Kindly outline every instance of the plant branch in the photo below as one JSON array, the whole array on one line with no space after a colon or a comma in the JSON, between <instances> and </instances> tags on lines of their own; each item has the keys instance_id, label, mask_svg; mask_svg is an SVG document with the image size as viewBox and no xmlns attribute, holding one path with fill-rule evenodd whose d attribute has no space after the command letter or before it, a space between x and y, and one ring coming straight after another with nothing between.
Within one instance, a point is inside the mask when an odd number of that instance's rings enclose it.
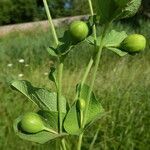
<instances>
[{"instance_id":1,"label":"plant branch","mask_svg":"<svg viewBox=\"0 0 150 150\"><path fill-rule=\"evenodd\" d=\"M52 21L51 13L50 12L47 2L47 0L43 0L44 5L45 9L48 19L52 32L52 34L54 38L56 45L60 44L59 43L58 39L54 25Z\"/></svg>"},{"instance_id":2,"label":"plant branch","mask_svg":"<svg viewBox=\"0 0 150 150\"><path fill-rule=\"evenodd\" d=\"M62 146L63 150L67 150L65 142L65 141L64 137L61 141Z\"/></svg>"},{"instance_id":3,"label":"plant branch","mask_svg":"<svg viewBox=\"0 0 150 150\"><path fill-rule=\"evenodd\" d=\"M100 130L100 126L99 126L95 134L91 143L89 147L89 150L93 150L93 147L98 136L98 134Z\"/></svg>"},{"instance_id":4,"label":"plant branch","mask_svg":"<svg viewBox=\"0 0 150 150\"><path fill-rule=\"evenodd\" d=\"M97 72L99 64L102 51L103 47L103 43L104 39L108 26L106 25L104 28L102 35L101 41L100 42L100 46L98 52L96 56L95 67L94 68L94 72L92 78L91 84L89 90L87 101L87 103L84 114L82 127L84 127L86 123L87 113L88 109L91 96L92 91L94 86L94 84L96 77Z\"/></svg>"},{"instance_id":5,"label":"plant branch","mask_svg":"<svg viewBox=\"0 0 150 150\"><path fill-rule=\"evenodd\" d=\"M90 71L94 61L93 61L92 57L89 62L87 67L86 68L85 73L81 81L81 89L84 84ZM81 95L77 95L80 93L77 93L75 97L75 100L77 100L77 98L81 98L79 96Z\"/></svg>"},{"instance_id":6,"label":"plant branch","mask_svg":"<svg viewBox=\"0 0 150 150\"><path fill-rule=\"evenodd\" d=\"M58 89L57 93L58 91L57 96L58 111L58 115L59 129L59 133L63 132L62 131L62 123L61 108L61 99L62 93L61 95L62 89L62 81L63 67L63 63L59 63L58 68Z\"/></svg>"},{"instance_id":7,"label":"plant branch","mask_svg":"<svg viewBox=\"0 0 150 150\"><path fill-rule=\"evenodd\" d=\"M95 47L97 43L97 36L96 29L96 25L94 23L93 28L94 41ZM92 1L90 0L88 0L89 5L90 9L90 12L93 17L94 15L93 6L92 5Z\"/></svg>"},{"instance_id":8,"label":"plant branch","mask_svg":"<svg viewBox=\"0 0 150 150\"><path fill-rule=\"evenodd\" d=\"M83 137L83 133L81 133L79 137L77 148L77 150L81 150L82 142Z\"/></svg>"},{"instance_id":9,"label":"plant branch","mask_svg":"<svg viewBox=\"0 0 150 150\"><path fill-rule=\"evenodd\" d=\"M93 63L93 59L91 58L87 67L85 73L81 82L81 89L84 84L86 80L91 68Z\"/></svg>"}]
</instances>

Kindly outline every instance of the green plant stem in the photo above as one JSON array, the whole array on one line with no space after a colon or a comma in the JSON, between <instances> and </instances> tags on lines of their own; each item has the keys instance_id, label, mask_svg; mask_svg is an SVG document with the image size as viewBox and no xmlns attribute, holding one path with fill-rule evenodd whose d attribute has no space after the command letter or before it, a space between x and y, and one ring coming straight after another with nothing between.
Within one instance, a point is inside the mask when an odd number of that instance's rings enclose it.
<instances>
[{"instance_id":1,"label":"green plant stem","mask_svg":"<svg viewBox=\"0 0 150 150\"><path fill-rule=\"evenodd\" d=\"M89 105L91 94L93 89L96 76L99 64L102 51L103 47L103 43L104 39L108 26L105 26L104 30L102 34L102 38L101 38L99 50L96 56L95 66L93 75L91 83L89 90L88 96L87 103L84 113L82 125L82 127L83 129L86 123L87 113ZM83 135L83 134L82 132L79 136L79 138L77 150L81 150L82 141Z\"/></svg>"},{"instance_id":2,"label":"green plant stem","mask_svg":"<svg viewBox=\"0 0 150 150\"><path fill-rule=\"evenodd\" d=\"M49 8L47 2L47 0L43 0L44 5L45 9L48 19L52 32L52 34L54 38L56 45L60 44L59 43L58 39L54 25L52 21L51 12L50 14Z\"/></svg>"},{"instance_id":3,"label":"green plant stem","mask_svg":"<svg viewBox=\"0 0 150 150\"><path fill-rule=\"evenodd\" d=\"M100 130L100 126L99 126L95 134L91 143L89 147L89 150L93 150L93 147L98 136L98 134Z\"/></svg>"},{"instance_id":4,"label":"green plant stem","mask_svg":"<svg viewBox=\"0 0 150 150\"><path fill-rule=\"evenodd\" d=\"M93 58L91 58L87 68L87 72L85 72L84 76L81 83L81 89L83 84L84 84L85 80L87 77L92 66L93 62ZM85 133L81 133L79 136L78 145L77 146L77 150L81 150L83 135ZM96 27L94 23L93 28L94 42L95 48L96 50L97 40ZM84 127L85 122L84 124L85 120L86 121L84 112L82 112L81 124L81 128ZM89 5L90 9L90 12L93 17L94 14L93 8L91 0L88 0ZM87 111L86 109L85 111ZM87 106L86 107L87 109Z\"/></svg>"},{"instance_id":5,"label":"green plant stem","mask_svg":"<svg viewBox=\"0 0 150 150\"><path fill-rule=\"evenodd\" d=\"M58 88L57 97L58 111L58 115L59 129L59 133L63 132L62 131L62 123L61 108L61 99L62 85L62 81L63 67L63 63L59 63L58 68Z\"/></svg>"},{"instance_id":6,"label":"green plant stem","mask_svg":"<svg viewBox=\"0 0 150 150\"><path fill-rule=\"evenodd\" d=\"M67 150L65 142L65 141L64 137L61 141L62 146L63 150Z\"/></svg>"},{"instance_id":7,"label":"green plant stem","mask_svg":"<svg viewBox=\"0 0 150 150\"><path fill-rule=\"evenodd\" d=\"M58 81L57 94L57 98L58 114L58 120L59 124L58 122L59 126L58 124L59 133L62 133L62 123L61 108L61 98L62 86L62 82L63 66L63 62L62 64L59 60L58 71ZM48 19L52 32L53 37L56 45L57 46L59 45L59 41L57 35L52 19L51 15L47 2L47 0L43 0L44 5ZM65 139L62 139L62 146L64 150L66 150L66 147L64 143L65 143Z\"/></svg>"},{"instance_id":8,"label":"green plant stem","mask_svg":"<svg viewBox=\"0 0 150 150\"><path fill-rule=\"evenodd\" d=\"M86 80L91 68L93 63L93 59L91 58L89 63L86 69L85 73L81 82L81 89L84 84Z\"/></svg>"},{"instance_id":9,"label":"green plant stem","mask_svg":"<svg viewBox=\"0 0 150 150\"><path fill-rule=\"evenodd\" d=\"M94 23L93 28L94 41L95 47L97 43L97 36L96 29L96 25ZM90 0L88 0L89 5L90 9L90 12L93 17L94 15L93 6L92 5L92 1Z\"/></svg>"},{"instance_id":10,"label":"green plant stem","mask_svg":"<svg viewBox=\"0 0 150 150\"><path fill-rule=\"evenodd\" d=\"M93 64L93 59L91 58L89 62L87 67L86 68L85 73L81 81L81 89L84 84L86 80L91 68ZM77 98L81 98L79 96L81 95L78 95L78 92L75 97L75 100L77 100Z\"/></svg>"},{"instance_id":11,"label":"green plant stem","mask_svg":"<svg viewBox=\"0 0 150 150\"><path fill-rule=\"evenodd\" d=\"M45 127L44 126L44 130L50 132L54 134L59 134L57 132L49 128Z\"/></svg>"},{"instance_id":12,"label":"green plant stem","mask_svg":"<svg viewBox=\"0 0 150 150\"><path fill-rule=\"evenodd\" d=\"M87 114L88 109L91 96L92 91L94 86L94 84L96 77L97 72L100 61L102 51L103 47L103 43L104 39L108 26L109 25L105 25L104 30L103 30L101 39L99 48L98 52L96 56L95 67L94 66L94 71L91 82L89 89L88 98L87 99L87 103L84 114L83 121L83 125L82 126L84 127L86 122Z\"/></svg>"},{"instance_id":13,"label":"green plant stem","mask_svg":"<svg viewBox=\"0 0 150 150\"><path fill-rule=\"evenodd\" d=\"M78 145L77 146L77 150L81 150L82 142L83 137L83 133L82 132L79 136Z\"/></svg>"}]
</instances>

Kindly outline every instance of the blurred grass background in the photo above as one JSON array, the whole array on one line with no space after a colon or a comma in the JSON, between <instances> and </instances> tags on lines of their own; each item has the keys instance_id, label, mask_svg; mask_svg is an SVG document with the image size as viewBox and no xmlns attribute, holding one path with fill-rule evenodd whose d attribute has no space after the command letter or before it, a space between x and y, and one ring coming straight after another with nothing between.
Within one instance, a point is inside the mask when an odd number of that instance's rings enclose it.
<instances>
[{"instance_id":1,"label":"blurred grass background","mask_svg":"<svg viewBox=\"0 0 150 150\"><path fill-rule=\"evenodd\" d=\"M135 33L140 33L146 36L147 40L147 47L145 51L134 56L129 55L121 58L112 53L105 50L103 52L102 58L94 88L97 97L100 101L105 109L106 115L89 129L85 135L83 149L88 149L90 143L97 129L97 128L101 128L93 150L150 150L150 41L150 21L139 20L137 25L130 24L126 22L118 22L113 24L112 28L118 31L125 30L128 34ZM9 82L14 79L25 79L30 81L35 86L43 87L54 90L54 85L48 79L49 68L55 61L46 53L46 48L52 44L53 44L53 40L51 36L51 32L40 29L37 29L33 31L12 33L4 37L0 37L0 96L0 150L45 150L50 149L54 150L57 149L57 142L54 141L41 145L21 140L14 134L12 126L13 120L21 114L28 111L35 111L38 109L23 96L21 94L11 90L9 86ZM70 53L68 58L65 60L65 64L63 80L63 92L67 97L68 101L73 100L75 92L75 86L79 81L84 72L85 67L89 59L93 49L90 45L83 44L79 46ZM73 150L77 141L74 139L77 137L72 137L71 140L67 139L70 147ZM60 37L65 30L65 26L56 30ZM19 63L19 59L24 59L25 63Z\"/></svg>"}]
</instances>

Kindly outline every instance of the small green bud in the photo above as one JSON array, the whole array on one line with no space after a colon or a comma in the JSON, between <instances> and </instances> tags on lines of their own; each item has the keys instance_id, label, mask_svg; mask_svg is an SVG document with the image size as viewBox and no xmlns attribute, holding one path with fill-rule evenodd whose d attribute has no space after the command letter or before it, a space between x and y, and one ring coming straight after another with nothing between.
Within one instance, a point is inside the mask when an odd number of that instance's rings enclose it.
<instances>
[{"instance_id":1,"label":"small green bud","mask_svg":"<svg viewBox=\"0 0 150 150\"><path fill-rule=\"evenodd\" d=\"M71 23L69 30L71 35L75 40L80 41L84 40L88 35L89 34L89 30L88 26L85 22L81 21L75 21Z\"/></svg>"},{"instance_id":2,"label":"small green bud","mask_svg":"<svg viewBox=\"0 0 150 150\"><path fill-rule=\"evenodd\" d=\"M86 105L85 100L83 99L79 99L77 102L77 108L80 110L84 110Z\"/></svg>"},{"instance_id":3,"label":"small green bud","mask_svg":"<svg viewBox=\"0 0 150 150\"><path fill-rule=\"evenodd\" d=\"M21 123L20 121L21 129L24 131L30 133L36 133L41 131L44 130L45 127L44 126L43 122L41 118L38 114L31 112L27 113L22 117Z\"/></svg>"},{"instance_id":4,"label":"small green bud","mask_svg":"<svg viewBox=\"0 0 150 150\"><path fill-rule=\"evenodd\" d=\"M120 46L121 49L127 52L132 53L136 53L144 50L146 46L146 40L144 36L139 34L133 34L131 35L130 35L124 39Z\"/></svg>"}]
</instances>

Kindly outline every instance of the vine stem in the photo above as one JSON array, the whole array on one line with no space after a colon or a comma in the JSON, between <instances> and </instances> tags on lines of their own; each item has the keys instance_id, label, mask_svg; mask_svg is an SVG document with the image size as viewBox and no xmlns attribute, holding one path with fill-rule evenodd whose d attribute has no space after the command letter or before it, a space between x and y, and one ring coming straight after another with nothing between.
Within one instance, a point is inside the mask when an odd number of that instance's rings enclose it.
<instances>
[{"instance_id":1,"label":"vine stem","mask_svg":"<svg viewBox=\"0 0 150 150\"><path fill-rule=\"evenodd\" d=\"M65 142L65 141L64 137L61 141L62 146L63 150L67 150Z\"/></svg>"},{"instance_id":2,"label":"vine stem","mask_svg":"<svg viewBox=\"0 0 150 150\"><path fill-rule=\"evenodd\" d=\"M91 58L87 67L85 73L81 82L81 89L84 84L86 80L91 68L93 64L93 59Z\"/></svg>"},{"instance_id":3,"label":"vine stem","mask_svg":"<svg viewBox=\"0 0 150 150\"><path fill-rule=\"evenodd\" d=\"M79 136L78 145L77 146L77 150L81 150L82 141L83 137L83 133L82 132Z\"/></svg>"},{"instance_id":4,"label":"vine stem","mask_svg":"<svg viewBox=\"0 0 150 150\"><path fill-rule=\"evenodd\" d=\"M79 136L77 148L77 150L81 150L81 148L83 136L84 133L81 133ZM97 42L97 38L96 27L94 23L93 28L94 41L95 49L96 49ZM88 0L90 11L91 15L94 16L93 6L92 5L92 1L90 0ZM85 120L86 122L85 117L85 113L82 114L82 118L81 121L82 119L81 126L82 127L84 127L85 122L84 124ZM85 80L86 79L88 74L85 73L85 74L81 83L81 89L83 84L84 84ZM91 63L91 67L93 63L93 58L91 58L89 64ZM87 109L87 106L86 107Z\"/></svg>"},{"instance_id":5,"label":"vine stem","mask_svg":"<svg viewBox=\"0 0 150 150\"><path fill-rule=\"evenodd\" d=\"M96 44L97 38L96 27L94 23L93 28L94 41L95 47L97 43ZM90 12L93 17L94 15L93 6L92 5L92 1L90 0L88 0L89 5L90 9Z\"/></svg>"},{"instance_id":6,"label":"vine stem","mask_svg":"<svg viewBox=\"0 0 150 150\"><path fill-rule=\"evenodd\" d=\"M63 66L63 62L62 64L59 60L58 69L58 80L57 95L57 99L58 115L58 127L59 133L62 133L62 123L61 108L61 100L62 86L62 82ZM56 45L57 46L59 45L59 41L57 35L52 19L51 15L47 2L47 0L43 0L44 5L47 16L50 26L51 30L52 30L52 34ZM64 138L61 140L62 148L65 150L66 150L65 140Z\"/></svg>"},{"instance_id":7,"label":"vine stem","mask_svg":"<svg viewBox=\"0 0 150 150\"><path fill-rule=\"evenodd\" d=\"M96 75L98 70L99 62L100 64L101 53L102 53L104 38L108 27L107 24L104 28L104 30L103 30L101 39L99 48L98 52L96 56L95 67L94 66L94 71L91 82L89 89L88 97L87 100L87 104L85 110L83 119L83 123L82 126L84 127L86 122L87 114L88 109L91 96L92 91L94 86L94 81L95 83Z\"/></svg>"},{"instance_id":8,"label":"vine stem","mask_svg":"<svg viewBox=\"0 0 150 150\"><path fill-rule=\"evenodd\" d=\"M62 131L62 123L61 108L61 99L62 85L62 81L63 67L63 63L59 63L58 68L58 91L57 98L58 110L58 114L59 128L59 133L63 132Z\"/></svg>"},{"instance_id":9,"label":"vine stem","mask_svg":"<svg viewBox=\"0 0 150 150\"><path fill-rule=\"evenodd\" d=\"M98 69L99 64L100 62L101 54L102 52L104 39L108 26L105 26L103 31L102 36L100 43L99 49L97 55L96 54L96 59L95 63L94 72L92 78L91 84L89 88L88 98L87 99L87 103L84 113L83 118L82 127L83 129L86 123L87 113L88 109L91 96L92 91L94 86L94 81L95 83L96 76ZM79 135L78 148L78 150L82 149L81 148L82 143L83 133Z\"/></svg>"},{"instance_id":10,"label":"vine stem","mask_svg":"<svg viewBox=\"0 0 150 150\"><path fill-rule=\"evenodd\" d=\"M89 150L93 150L93 147L98 136L98 134L100 130L100 126L99 126L95 134L91 143L89 147Z\"/></svg>"},{"instance_id":11,"label":"vine stem","mask_svg":"<svg viewBox=\"0 0 150 150\"><path fill-rule=\"evenodd\" d=\"M54 25L52 21L51 12L50 14L49 8L47 2L47 0L43 0L44 5L45 9L48 19L52 32L52 34L56 44L57 46L59 43L59 42L56 32Z\"/></svg>"},{"instance_id":12,"label":"vine stem","mask_svg":"<svg viewBox=\"0 0 150 150\"><path fill-rule=\"evenodd\" d=\"M81 81L81 89L84 84L90 71L94 61L93 61L92 57L89 62L87 67L86 68L84 75ZM81 98L79 96L81 95L78 95L78 92L75 96L75 100L76 102L77 98Z\"/></svg>"}]
</instances>

